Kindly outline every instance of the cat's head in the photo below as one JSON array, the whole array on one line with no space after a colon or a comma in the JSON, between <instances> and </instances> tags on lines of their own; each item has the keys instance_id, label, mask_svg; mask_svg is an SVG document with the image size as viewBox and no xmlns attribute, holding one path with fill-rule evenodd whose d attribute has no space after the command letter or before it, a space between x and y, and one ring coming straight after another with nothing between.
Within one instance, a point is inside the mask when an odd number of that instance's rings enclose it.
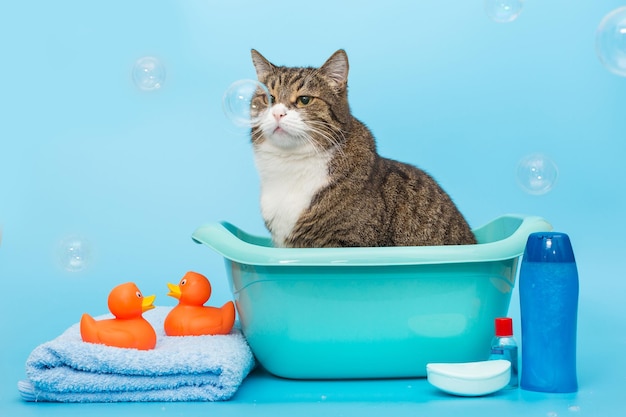
<instances>
[{"instance_id":1,"label":"cat's head","mask_svg":"<svg viewBox=\"0 0 626 417\"><path fill-rule=\"evenodd\" d=\"M266 141L283 150L313 150L328 149L336 146L343 141L345 132L351 119L347 96L348 59L344 50L338 50L320 68L304 67L287 67L274 65L255 50L252 50L252 59L259 81L267 86L271 96L269 102L266 95L260 93L255 99L254 108L261 110L252 129L252 140L254 144L259 145Z\"/></svg>"}]
</instances>

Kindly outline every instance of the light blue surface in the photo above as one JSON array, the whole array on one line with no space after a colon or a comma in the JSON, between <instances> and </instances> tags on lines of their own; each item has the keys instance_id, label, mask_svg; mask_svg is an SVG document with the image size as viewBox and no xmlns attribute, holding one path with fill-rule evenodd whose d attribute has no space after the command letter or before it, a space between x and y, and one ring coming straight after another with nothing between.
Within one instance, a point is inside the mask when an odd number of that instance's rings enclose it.
<instances>
[{"instance_id":1,"label":"light blue surface","mask_svg":"<svg viewBox=\"0 0 626 417\"><path fill-rule=\"evenodd\" d=\"M625 4L622 0L525 2L522 14L512 23L498 24L486 17L482 0L409 1L364 3L325 1L302 3L239 1L4 1L0 10L0 226L0 280L3 292L0 317L3 344L0 357L0 416L273 415L417 415L622 416L626 366L626 284L623 276L626 157L626 79L604 69L594 52L595 32L604 15ZM225 219L255 234L265 233L258 207L258 182L247 138L222 115L221 95L234 80L255 77L248 53L253 47L277 64L318 66L337 49L346 48L351 63L350 96L353 113L374 131L382 155L411 162L429 171L453 197L474 228L505 212L530 213L545 218L572 238L580 279L578 342L578 394L553 395L514 390L483 398L452 398L436 391L424 380L293 382L256 374L245 381L232 403L85 405L27 404L20 402L15 383L24 377L24 363L32 348L59 335L85 312L106 313L106 294L117 284L133 279L144 292L157 294L156 304L169 305L166 282L175 282L188 270L198 270L211 278L215 290L210 302L218 305L230 297L221 257L191 242L190 234L201 224ZM548 155L558 165L559 177L553 191L541 196L526 194L516 183L517 164L524 156L538 152ZM141 91L132 83L132 65L143 56L156 56L166 69L166 79L159 91ZM59 253L69 236L78 236L86 256L68 272ZM515 292L510 311L519 338L519 303Z\"/></svg>"}]
</instances>

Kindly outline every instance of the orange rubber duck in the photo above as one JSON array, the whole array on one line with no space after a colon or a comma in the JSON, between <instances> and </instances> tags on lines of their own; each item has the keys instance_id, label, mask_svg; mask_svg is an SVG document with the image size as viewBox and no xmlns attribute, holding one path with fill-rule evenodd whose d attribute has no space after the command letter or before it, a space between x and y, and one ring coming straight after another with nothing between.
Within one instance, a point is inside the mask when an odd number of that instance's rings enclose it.
<instances>
[{"instance_id":1,"label":"orange rubber duck","mask_svg":"<svg viewBox=\"0 0 626 417\"><path fill-rule=\"evenodd\" d=\"M132 348L142 350L149 350L154 348L156 344L156 332L150 323L142 317L142 313L153 308L155 295L144 297L136 285L132 281L115 287L110 293L108 299L108 305L110 312L116 317L112 319L96 320L88 314L83 314L80 323L80 333L84 342L94 343L123 348Z\"/></svg>"},{"instance_id":2,"label":"orange rubber duck","mask_svg":"<svg viewBox=\"0 0 626 417\"><path fill-rule=\"evenodd\" d=\"M188 336L228 334L233 326L235 318L235 308L233 302L229 301L220 308L203 305L211 296L211 286L209 280L204 276L195 272L187 272L177 286L168 282L169 296L179 299L179 304L170 311L165 320L164 325L165 333L169 336Z\"/></svg>"}]
</instances>

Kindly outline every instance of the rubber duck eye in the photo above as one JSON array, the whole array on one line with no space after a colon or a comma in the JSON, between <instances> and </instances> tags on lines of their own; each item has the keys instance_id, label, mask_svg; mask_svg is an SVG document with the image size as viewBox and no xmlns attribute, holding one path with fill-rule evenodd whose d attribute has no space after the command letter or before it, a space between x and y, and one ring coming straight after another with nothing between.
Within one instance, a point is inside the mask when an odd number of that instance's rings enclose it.
<instances>
[{"instance_id":1,"label":"rubber duck eye","mask_svg":"<svg viewBox=\"0 0 626 417\"><path fill-rule=\"evenodd\" d=\"M184 278L182 281L181 279L180 285L182 286L186 284L187 282L186 278L185 280Z\"/></svg>"},{"instance_id":2,"label":"rubber duck eye","mask_svg":"<svg viewBox=\"0 0 626 417\"><path fill-rule=\"evenodd\" d=\"M309 105L313 100L313 97L309 96L299 96L296 100L296 105L300 106L301 107Z\"/></svg>"},{"instance_id":3,"label":"rubber duck eye","mask_svg":"<svg viewBox=\"0 0 626 417\"><path fill-rule=\"evenodd\" d=\"M137 290L136 295L138 298L142 298L142 295L140 291L138 291Z\"/></svg>"}]
</instances>

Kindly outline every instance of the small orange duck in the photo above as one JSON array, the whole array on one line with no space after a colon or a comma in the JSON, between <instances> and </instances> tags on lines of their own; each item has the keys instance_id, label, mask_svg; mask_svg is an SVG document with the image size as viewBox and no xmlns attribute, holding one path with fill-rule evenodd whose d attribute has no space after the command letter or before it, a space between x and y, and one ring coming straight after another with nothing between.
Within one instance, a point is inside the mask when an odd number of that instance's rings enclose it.
<instances>
[{"instance_id":1,"label":"small orange duck","mask_svg":"<svg viewBox=\"0 0 626 417\"><path fill-rule=\"evenodd\" d=\"M187 272L177 286L168 282L169 296L179 299L179 304L170 311L165 320L164 325L165 333L169 336L190 336L209 335L228 334L233 326L235 318L235 307L231 300L219 308L203 305L211 297L211 286L209 280L204 276L195 272Z\"/></svg>"},{"instance_id":2,"label":"small orange duck","mask_svg":"<svg viewBox=\"0 0 626 417\"><path fill-rule=\"evenodd\" d=\"M149 350L154 348L156 344L156 332L150 323L142 317L142 313L153 308L155 295L144 297L136 285L132 281L117 286L110 293L108 299L108 305L110 312L116 317L112 319L96 320L88 314L83 314L80 323L80 333L84 342L94 343L123 348L132 348L142 350Z\"/></svg>"}]
</instances>

